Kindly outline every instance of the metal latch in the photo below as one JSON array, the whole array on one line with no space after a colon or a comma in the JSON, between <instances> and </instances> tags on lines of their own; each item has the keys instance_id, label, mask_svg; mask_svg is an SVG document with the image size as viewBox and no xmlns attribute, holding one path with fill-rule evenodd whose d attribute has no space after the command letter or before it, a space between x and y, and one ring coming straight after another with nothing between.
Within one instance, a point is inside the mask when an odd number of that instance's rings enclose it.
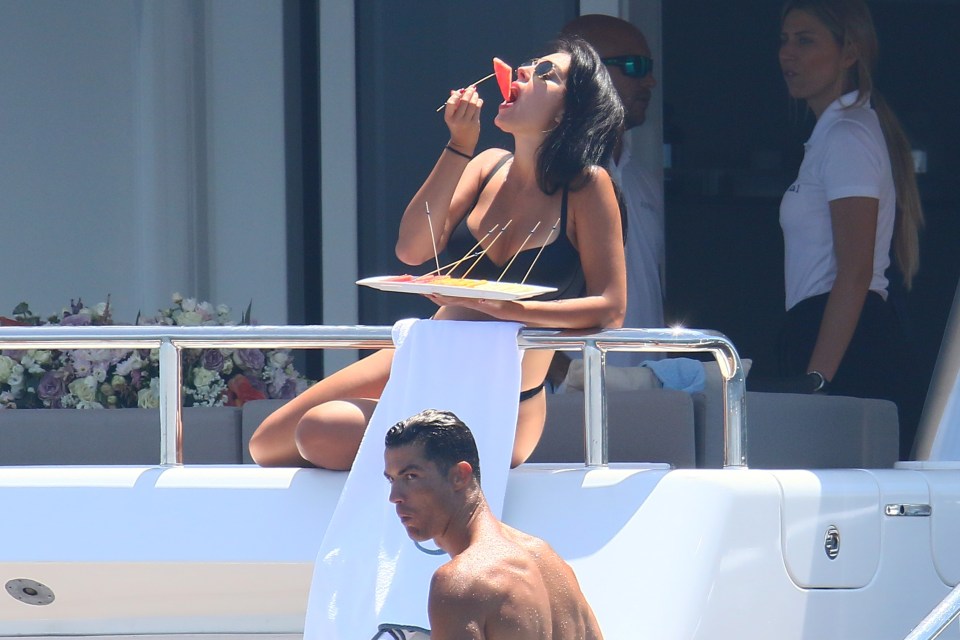
<instances>
[{"instance_id":1,"label":"metal latch","mask_svg":"<svg viewBox=\"0 0 960 640\"><path fill-rule=\"evenodd\" d=\"M932 513L932 507L928 504L887 504L885 507L885 515L890 516L930 517Z\"/></svg>"}]
</instances>

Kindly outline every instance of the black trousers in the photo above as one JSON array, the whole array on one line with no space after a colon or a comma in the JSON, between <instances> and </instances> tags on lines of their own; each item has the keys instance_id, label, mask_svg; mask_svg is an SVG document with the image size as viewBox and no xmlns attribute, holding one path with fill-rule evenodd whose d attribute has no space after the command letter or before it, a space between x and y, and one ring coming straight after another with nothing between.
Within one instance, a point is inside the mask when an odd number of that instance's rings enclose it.
<instances>
[{"instance_id":1,"label":"black trousers","mask_svg":"<svg viewBox=\"0 0 960 640\"><path fill-rule=\"evenodd\" d=\"M867 296L854 334L838 369L830 383L829 394L867 398L879 398L894 401L898 407L900 430L900 459L909 459L916 433L925 392L922 381L917 378L917 368L912 365L913 352L894 307L875 292L870 291ZM784 376L801 375L807 372L810 357L814 349L829 294L826 293L803 300L788 311L779 339L779 373Z\"/></svg>"}]
</instances>

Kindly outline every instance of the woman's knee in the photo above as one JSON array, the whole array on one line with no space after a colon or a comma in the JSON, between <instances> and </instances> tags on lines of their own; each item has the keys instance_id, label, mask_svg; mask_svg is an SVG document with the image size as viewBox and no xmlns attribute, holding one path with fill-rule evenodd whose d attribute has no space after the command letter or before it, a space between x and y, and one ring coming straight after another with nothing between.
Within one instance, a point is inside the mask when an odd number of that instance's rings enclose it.
<instances>
[{"instance_id":1,"label":"woman's knee","mask_svg":"<svg viewBox=\"0 0 960 640\"><path fill-rule=\"evenodd\" d=\"M354 401L332 401L317 406L307 411L299 421L294 432L295 444L301 456L309 462L319 467L337 470L346 470L350 468L355 457L368 420L368 413Z\"/></svg>"}]
</instances>

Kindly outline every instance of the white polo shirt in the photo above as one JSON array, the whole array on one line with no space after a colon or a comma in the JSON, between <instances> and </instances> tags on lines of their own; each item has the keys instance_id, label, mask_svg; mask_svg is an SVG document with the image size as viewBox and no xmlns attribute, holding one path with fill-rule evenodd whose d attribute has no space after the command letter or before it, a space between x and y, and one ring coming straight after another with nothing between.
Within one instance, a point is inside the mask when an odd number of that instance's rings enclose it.
<instances>
[{"instance_id":1,"label":"white polo shirt","mask_svg":"<svg viewBox=\"0 0 960 640\"><path fill-rule=\"evenodd\" d=\"M627 211L628 223L625 250L627 285L627 305L623 327L656 328L664 326L663 297L663 282L665 262L664 215L663 193L660 180L642 167L633 156L630 136L624 134L620 162L616 163L611 159L608 170L622 191ZM662 353L630 353L622 352L608 354L607 363L619 366L637 365L646 360L662 358Z\"/></svg>"},{"instance_id":2,"label":"white polo shirt","mask_svg":"<svg viewBox=\"0 0 960 640\"><path fill-rule=\"evenodd\" d=\"M829 201L850 197L868 197L880 200L874 250L873 273L870 288L886 298L888 281L884 274L890 263L889 255L895 220L896 195L887 148L876 113L868 104L853 106L859 94L855 91L844 95L830 105L819 118L805 147L805 154L796 180L783 196L780 209L780 222L784 237L786 310L804 299L831 291L837 270Z\"/></svg>"}]
</instances>

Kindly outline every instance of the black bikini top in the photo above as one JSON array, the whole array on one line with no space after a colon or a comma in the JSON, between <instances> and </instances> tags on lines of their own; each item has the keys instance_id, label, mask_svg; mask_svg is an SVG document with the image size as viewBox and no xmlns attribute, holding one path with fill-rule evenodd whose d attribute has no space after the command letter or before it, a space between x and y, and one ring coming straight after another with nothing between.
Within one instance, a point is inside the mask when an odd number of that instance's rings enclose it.
<instances>
[{"instance_id":1,"label":"black bikini top","mask_svg":"<svg viewBox=\"0 0 960 640\"><path fill-rule=\"evenodd\" d=\"M495 280L499 278L507 282L520 282L532 264L533 268L526 280L526 284L555 287L557 291L536 297L535 300L554 300L581 297L585 290L585 280L579 254L567 236L567 212L568 190L565 186L562 193L559 230L559 235L540 251L540 247L526 248L518 254L507 272L503 273L507 263L498 266L484 254L474 267L469 269L478 258L468 258L450 275L462 277L465 272L470 269L469 278ZM478 203L480 196L492 177L513 157L508 152L497 163L481 183L474 201L452 232L445 249L446 263L457 261L477 245L478 241L469 230L466 221Z\"/></svg>"}]
</instances>

